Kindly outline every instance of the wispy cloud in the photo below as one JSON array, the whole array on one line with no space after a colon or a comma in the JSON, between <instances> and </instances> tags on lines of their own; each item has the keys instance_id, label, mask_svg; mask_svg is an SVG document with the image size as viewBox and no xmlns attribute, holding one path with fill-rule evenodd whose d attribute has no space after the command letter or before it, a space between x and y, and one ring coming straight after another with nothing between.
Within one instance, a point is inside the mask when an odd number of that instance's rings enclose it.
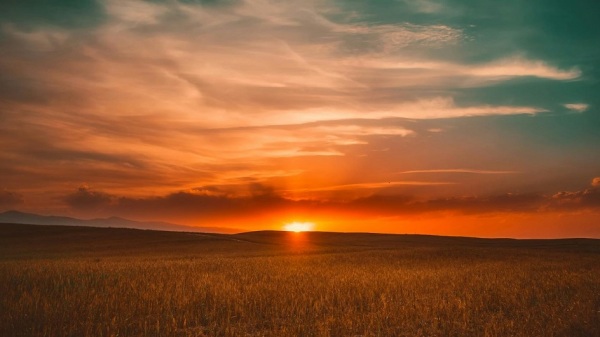
<instances>
[{"instance_id":1,"label":"wispy cloud","mask_svg":"<svg viewBox=\"0 0 600 337\"><path fill-rule=\"evenodd\" d=\"M556 80L571 80L581 77L581 70L574 68L565 70L553 67L540 60L529 60L522 57L511 57L494 61L490 63L465 69L465 72L476 76L499 80L523 76L531 76Z\"/></svg>"},{"instance_id":2,"label":"wispy cloud","mask_svg":"<svg viewBox=\"0 0 600 337\"><path fill-rule=\"evenodd\" d=\"M101 0L102 18L86 25L67 25L9 20L0 23L0 169L9 190L36 190L49 200L65 200L74 207L117 202L113 195L137 200L130 203L148 205L144 196L191 190L199 186L222 186L228 187L251 183L273 184L279 190L329 191L379 189L446 184L423 181L385 181L384 171L395 172L434 163L418 147L439 136L439 147L476 147L443 138L451 130L438 122L475 116L537 115L557 105L543 104L522 95L507 94L469 97L468 90L494 87L522 80L534 83L566 83L584 78L578 64L543 59L541 55L508 48L497 55L475 55L477 38L466 24L450 20L424 18L449 10L448 5L434 0L402 1L420 20L386 20L346 9L341 2L248 0L215 2L164 2ZM512 174L517 172L467 169L438 170L402 171L408 173L462 173L484 175ZM66 200L55 196L61 191L78 186L86 181L103 192L82 188ZM568 103L563 107L580 113L590 108L585 103ZM40 187L43 181L44 189L60 191L48 197ZM428 148L435 152L437 145L428 142ZM4 200L16 200L5 192ZM435 126L418 128L428 122Z\"/></svg>"},{"instance_id":3,"label":"wispy cloud","mask_svg":"<svg viewBox=\"0 0 600 337\"><path fill-rule=\"evenodd\" d=\"M432 173L459 173L480 174L515 174L520 172L515 171L495 170L486 170L464 169L432 169L428 170L411 170L407 171L399 172L399 174Z\"/></svg>"},{"instance_id":4,"label":"wispy cloud","mask_svg":"<svg viewBox=\"0 0 600 337\"><path fill-rule=\"evenodd\" d=\"M564 104L564 107L575 112L580 112L578 113L584 112L589 109L589 105L584 103L572 103L568 104Z\"/></svg>"},{"instance_id":5,"label":"wispy cloud","mask_svg":"<svg viewBox=\"0 0 600 337\"><path fill-rule=\"evenodd\" d=\"M439 59L437 53L422 48L443 48L460 43L463 34L460 29L440 25L392 24L369 24L332 21L327 14L338 11L334 6L321 7L315 2L248 1L213 7L187 4L108 1L104 3L109 17L106 23L89 32L70 32L48 29L24 33L13 27L4 31L18 43L4 62L24 66L18 57L32 44L46 44L50 52L60 51L61 59L40 59L38 65L27 63L23 70L46 82L40 94L54 97L51 106L35 108L57 111L73 104L73 97L81 99L77 112L94 116L108 112L117 116L170 114L170 118L210 127L226 127L265 124L301 123L322 120L395 117L418 118L438 118L483 115L537 113L545 109L530 106L454 105L452 96L430 96L432 87L443 91L458 86L523 76L534 76L557 80L572 79L579 76L579 70L562 70L548 66L543 61L518 58L504 59L481 65L450 63ZM373 102L371 97L390 88L412 90L412 97L393 97L385 104ZM416 57L407 56L414 50L425 50ZM79 69L87 70L83 77Z\"/></svg>"},{"instance_id":6,"label":"wispy cloud","mask_svg":"<svg viewBox=\"0 0 600 337\"><path fill-rule=\"evenodd\" d=\"M350 192L364 190L371 190L369 194L373 194L374 190L376 192L380 190L391 189L395 187L408 186L437 186L450 185L454 184L453 182L435 181L410 181L394 181L382 182L360 183L328 186L324 186L313 188L308 188L285 190L280 191L282 194L293 199L301 199L305 198L312 199L333 194L329 192L347 191ZM352 197L353 193L349 193L348 196Z\"/></svg>"},{"instance_id":7,"label":"wispy cloud","mask_svg":"<svg viewBox=\"0 0 600 337\"><path fill-rule=\"evenodd\" d=\"M576 67L569 69L562 69L552 66L541 60L533 60L518 56L504 58L481 64L469 64L451 63L433 58L429 59L408 59L397 57L387 57L352 60L347 60L349 64L361 65L373 69L386 69L390 71L418 71L418 75L432 85L447 86L451 85L448 81L455 81L454 86L490 85L496 82L509 80L515 78L528 76L554 80L573 80L581 77L581 71Z\"/></svg>"}]
</instances>

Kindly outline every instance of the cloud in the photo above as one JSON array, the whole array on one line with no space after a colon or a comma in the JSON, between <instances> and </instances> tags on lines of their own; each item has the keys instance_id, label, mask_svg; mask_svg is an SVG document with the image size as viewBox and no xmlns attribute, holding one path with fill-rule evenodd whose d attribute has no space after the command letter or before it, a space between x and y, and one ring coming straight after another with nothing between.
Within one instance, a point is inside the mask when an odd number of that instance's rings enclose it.
<instances>
[{"instance_id":1,"label":"cloud","mask_svg":"<svg viewBox=\"0 0 600 337\"><path fill-rule=\"evenodd\" d=\"M446 8L440 3L436 1L430 0L403 0L408 6L414 8L417 12L424 13L439 13Z\"/></svg>"},{"instance_id":2,"label":"cloud","mask_svg":"<svg viewBox=\"0 0 600 337\"><path fill-rule=\"evenodd\" d=\"M431 97L429 93L433 87L445 91L458 84L525 76L534 76L561 80L578 76L578 71L564 71L547 66L542 60L505 59L478 66L438 61L438 49L459 44L463 34L460 29L442 25L387 24L335 21L328 14L341 12L339 8L317 6L318 2L295 3L264 1L243 1L221 6L202 6L189 4L106 1L108 19L105 24L85 33L48 29L24 33L12 28L4 32L22 43L22 49L14 47L5 62L24 69L21 76L30 74L53 86L43 89L53 100L53 106L41 110L68 108L75 96L82 102L76 111L94 117L106 110L115 116L168 114L179 116L179 120L205 127L233 127L262 124L289 124L352 118L381 118L385 117L438 118L483 115L532 113L545 111L537 107L480 105L455 107L452 97L441 96ZM61 37L48 52L60 51L61 59L39 59L39 66L24 62L21 57L31 40L22 34L52 36L60 33ZM378 106L371 98L391 88L412 90L415 98L391 97L389 104ZM80 76L72 76L81 68L87 72ZM410 56L412 51L424 49L418 56ZM415 112L420 106L431 111ZM45 62L52 63L53 68L50 72ZM76 41L78 48L70 47Z\"/></svg>"},{"instance_id":3,"label":"cloud","mask_svg":"<svg viewBox=\"0 0 600 337\"><path fill-rule=\"evenodd\" d=\"M556 80L572 80L581 76L581 71L576 68L565 70L559 69L548 65L547 63L540 60L530 60L520 57L511 57L509 58L501 59L487 64L471 67L464 69L465 72L470 73L476 76L485 77L492 79L503 79L522 76L531 76Z\"/></svg>"},{"instance_id":4,"label":"cloud","mask_svg":"<svg viewBox=\"0 0 600 337\"><path fill-rule=\"evenodd\" d=\"M402 214L419 214L437 212L450 212L461 214L513 213L564 212L574 212L587 210L596 211L600 208L600 189L592 188L580 191L570 192L559 192L552 195L548 195L533 193L509 193L485 196L475 196L423 199L400 195L374 195L369 197L357 199L349 203L350 208L355 210L360 209L381 214L397 215Z\"/></svg>"},{"instance_id":5,"label":"cloud","mask_svg":"<svg viewBox=\"0 0 600 337\"><path fill-rule=\"evenodd\" d=\"M236 219L293 212L323 214L377 214L381 216L391 216L446 213L455 214L519 214L532 213L595 211L600 209L600 190L595 188L572 192L560 192L550 195L531 193L508 193L483 196L471 196L436 198L423 198L407 195L382 193L390 184L397 185L413 184L422 185L426 182L408 182L370 183L330 187L327 191L350 189L367 189L372 190L371 196L359 197L350 200L290 198L286 196L290 191L280 190L270 186L257 183L217 186L205 186L160 196L147 196L137 197L112 195L83 186L63 199L74 210L84 210L93 209L100 212L94 214L115 215L135 218L176 220L191 223L199 221Z\"/></svg>"},{"instance_id":6,"label":"cloud","mask_svg":"<svg viewBox=\"0 0 600 337\"><path fill-rule=\"evenodd\" d=\"M570 192L561 192L557 193L552 197L554 202L553 206L560 209L570 209L593 208L600 208L600 189L596 188L590 188L582 191Z\"/></svg>"},{"instance_id":7,"label":"cloud","mask_svg":"<svg viewBox=\"0 0 600 337\"><path fill-rule=\"evenodd\" d=\"M502 106L484 105L462 106L457 105L452 97L444 96L439 96L397 103L389 102L374 103L369 107L361 110L334 108L320 108L292 109L280 112L263 120L273 124L290 123L305 123L321 121L342 121L352 119L370 119L377 120L389 118L434 119L481 116L527 114L531 115L541 112L548 111L542 108L526 106ZM256 121L250 124L255 125Z\"/></svg>"},{"instance_id":8,"label":"cloud","mask_svg":"<svg viewBox=\"0 0 600 337\"><path fill-rule=\"evenodd\" d=\"M490 170L486 170L464 169L433 169L429 170L415 170L399 172L399 174L404 174L427 173L459 173L480 174L512 174L519 173L516 171Z\"/></svg>"},{"instance_id":9,"label":"cloud","mask_svg":"<svg viewBox=\"0 0 600 337\"><path fill-rule=\"evenodd\" d=\"M182 191L185 193L201 196L215 197L222 198L222 197L229 198L267 197L278 197L278 196L273 187L255 182L249 183L242 183L226 185L222 185L204 186L193 188L188 191Z\"/></svg>"},{"instance_id":10,"label":"cloud","mask_svg":"<svg viewBox=\"0 0 600 337\"><path fill-rule=\"evenodd\" d=\"M389 55L393 55L405 48L411 46L424 47L441 46L458 43L462 38L462 31L445 25L421 25L406 23L400 24L381 24L377 25L355 24L334 24L333 28L335 32L346 34L341 41L341 47L343 51L349 51L351 56L362 56L373 57ZM357 48L357 43L364 48Z\"/></svg>"},{"instance_id":11,"label":"cloud","mask_svg":"<svg viewBox=\"0 0 600 337\"><path fill-rule=\"evenodd\" d=\"M353 209L361 209L370 212L375 212L381 214L395 215L408 214L420 214L440 212L450 212L460 214L510 213L517 212L533 212L537 210L545 204L545 197L535 194L517 194L508 193L499 195L483 196L453 197L446 198L418 199L413 197L400 195L375 195L365 198L356 199L348 204Z\"/></svg>"},{"instance_id":12,"label":"cloud","mask_svg":"<svg viewBox=\"0 0 600 337\"><path fill-rule=\"evenodd\" d=\"M589 208L600 208L600 177L594 177L591 182L591 187L580 191L564 191L556 193L551 197L556 207L565 208L573 208L575 209L588 207Z\"/></svg>"},{"instance_id":13,"label":"cloud","mask_svg":"<svg viewBox=\"0 0 600 337\"><path fill-rule=\"evenodd\" d=\"M527 93L500 100L484 94L470 99L470 90L506 86L524 78L534 86L582 79L582 72L576 63L559 62L503 45L501 54L486 53L483 38L462 22L443 17L450 6L431 0L403 1L404 5L420 15L394 20L351 9L351 4L329 1L286 1L252 0L209 2L104 0L85 3L94 10L64 8L70 13L63 23L56 6L40 5L52 20L5 18L0 25L0 167L7 181L42 194L38 186L64 194L64 187L84 180L106 192L83 188L64 199L71 207L97 209L119 205L120 198L135 205L168 203L175 199L207 200L253 194L234 187L244 183L260 183L288 190L312 189L379 189L385 169L395 172L437 163L432 153L457 153L455 149L475 148L480 142L461 143L444 137L452 133L448 120L477 116L535 115L549 110L550 104L532 103ZM430 132L420 132L415 122L435 122ZM459 173L502 175L491 171L464 170ZM388 149L389 157L374 157L376 149ZM584 109L579 103L571 103L567 109ZM444 144L427 143L438 135ZM322 174L342 166L344 172ZM501 144L512 143L512 137L506 137ZM426 143L431 151L418 150ZM164 197L146 198L153 193Z\"/></svg>"},{"instance_id":14,"label":"cloud","mask_svg":"<svg viewBox=\"0 0 600 337\"><path fill-rule=\"evenodd\" d=\"M518 56L513 56L478 64L469 64L453 63L432 59L405 59L401 57L387 58L373 58L359 61L361 65L373 69L385 69L389 71L418 71L420 80L426 80L430 85L450 86L450 81L455 81L454 86L463 87L487 85L520 77L535 77L553 80L574 80L581 76L581 71L576 67L566 70L552 66L541 60L533 60ZM353 59L350 64L358 64Z\"/></svg>"},{"instance_id":15,"label":"cloud","mask_svg":"<svg viewBox=\"0 0 600 337\"><path fill-rule=\"evenodd\" d=\"M586 111L589 107L589 105L584 103L573 103L569 104L564 104L564 107L575 112L579 112L580 113Z\"/></svg>"},{"instance_id":16,"label":"cloud","mask_svg":"<svg viewBox=\"0 0 600 337\"><path fill-rule=\"evenodd\" d=\"M77 191L71 194L67 195L64 199L67 204L75 209L82 210L86 210L103 208L109 206L112 201L114 197L106 193L92 190L88 185L82 185Z\"/></svg>"},{"instance_id":17,"label":"cloud","mask_svg":"<svg viewBox=\"0 0 600 337\"><path fill-rule=\"evenodd\" d=\"M280 209L285 205L289 205L293 203L278 196L271 187L255 183L232 186L207 186L171 193L161 196L121 196L91 189L86 186L81 186L76 192L66 195L63 200L74 210L81 211L94 211L94 215L116 215L135 218L156 219L173 219L191 221L195 220L224 219L266 213Z\"/></svg>"},{"instance_id":18,"label":"cloud","mask_svg":"<svg viewBox=\"0 0 600 337\"><path fill-rule=\"evenodd\" d=\"M144 1L134 0L125 1L109 0L105 0L104 5L109 15L117 22L130 26L153 25L160 22L160 16L164 15L168 12L167 8L158 4L155 4Z\"/></svg>"},{"instance_id":19,"label":"cloud","mask_svg":"<svg viewBox=\"0 0 600 337\"><path fill-rule=\"evenodd\" d=\"M53 50L58 47L58 48L65 43L69 36L68 31L61 29L57 29L46 31L42 30L26 31L19 30L14 24L4 24L6 25L0 26L6 34L24 43L32 48L32 50L40 52L48 52Z\"/></svg>"},{"instance_id":20,"label":"cloud","mask_svg":"<svg viewBox=\"0 0 600 337\"><path fill-rule=\"evenodd\" d=\"M412 181L407 180L403 181L395 181L379 182L361 183L325 186L313 188L290 189L281 191L282 195L292 200L313 200L317 199L330 200L336 200L340 198L340 192L344 192L345 196L341 199L355 199L357 195L371 194L387 190L393 190L398 187L413 186L422 186L420 187L452 185L456 183L443 181Z\"/></svg>"},{"instance_id":21,"label":"cloud","mask_svg":"<svg viewBox=\"0 0 600 337\"><path fill-rule=\"evenodd\" d=\"M12 207L17 206L23 203L24 203L24 199L22 195L16 192L3 189L4 190L0 190L0 208L8 209Z\"/></svg>"}]
</instances>

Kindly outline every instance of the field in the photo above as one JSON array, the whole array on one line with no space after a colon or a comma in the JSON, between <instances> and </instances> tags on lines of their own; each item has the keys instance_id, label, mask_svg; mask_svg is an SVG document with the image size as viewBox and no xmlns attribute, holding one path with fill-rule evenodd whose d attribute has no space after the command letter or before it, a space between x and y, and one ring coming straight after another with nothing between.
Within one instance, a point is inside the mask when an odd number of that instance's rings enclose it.
<instances>
[{"instance_id":1,"label":"field","mask_svg":"<svg viewBox=\"0 0 600 337\"><path fill-rule=\"evenodd\" d=\"M0 336L549 336L600 336L600 241L579 239L563 240L493 240L404 235L260 232L231 235L210 235L133 230L0 224Z\"/></svg>"}]
</instances>

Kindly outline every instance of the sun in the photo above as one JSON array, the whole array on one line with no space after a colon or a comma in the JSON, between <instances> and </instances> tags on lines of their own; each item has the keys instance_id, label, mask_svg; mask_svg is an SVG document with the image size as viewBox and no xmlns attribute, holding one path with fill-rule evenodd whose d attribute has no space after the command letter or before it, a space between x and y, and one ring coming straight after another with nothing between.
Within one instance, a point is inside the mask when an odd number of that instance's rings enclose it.
<instances>
[{"instance_id":1,"label":"sun","mask_svg":"<svg viewBox=\"0 0 600 337\"><path fill-rule=\"evenodd\" d=\"M315 224L311 222L299 222L295 221L295 222L286 223L283 227L285 231L298 232L312 231L315 226Z\"/></svg>"}]
</instances>

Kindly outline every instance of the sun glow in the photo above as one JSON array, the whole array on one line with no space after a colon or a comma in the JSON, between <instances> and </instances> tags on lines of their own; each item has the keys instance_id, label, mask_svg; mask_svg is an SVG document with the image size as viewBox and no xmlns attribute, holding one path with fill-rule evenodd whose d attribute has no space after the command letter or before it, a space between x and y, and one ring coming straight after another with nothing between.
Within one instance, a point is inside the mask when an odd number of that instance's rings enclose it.
<instances>
[{"instance_id":1,"label":"sun glow","mask_svg":"<svg viewBox=\"0 0 600 337\"><path fill-rule=\"evenodd\" d=\"M285 224L284 227L283 227L285 231L298 232L312 231L315 226L315 224L311 222L292 222Z\"/></svg>"}]
</instances>

